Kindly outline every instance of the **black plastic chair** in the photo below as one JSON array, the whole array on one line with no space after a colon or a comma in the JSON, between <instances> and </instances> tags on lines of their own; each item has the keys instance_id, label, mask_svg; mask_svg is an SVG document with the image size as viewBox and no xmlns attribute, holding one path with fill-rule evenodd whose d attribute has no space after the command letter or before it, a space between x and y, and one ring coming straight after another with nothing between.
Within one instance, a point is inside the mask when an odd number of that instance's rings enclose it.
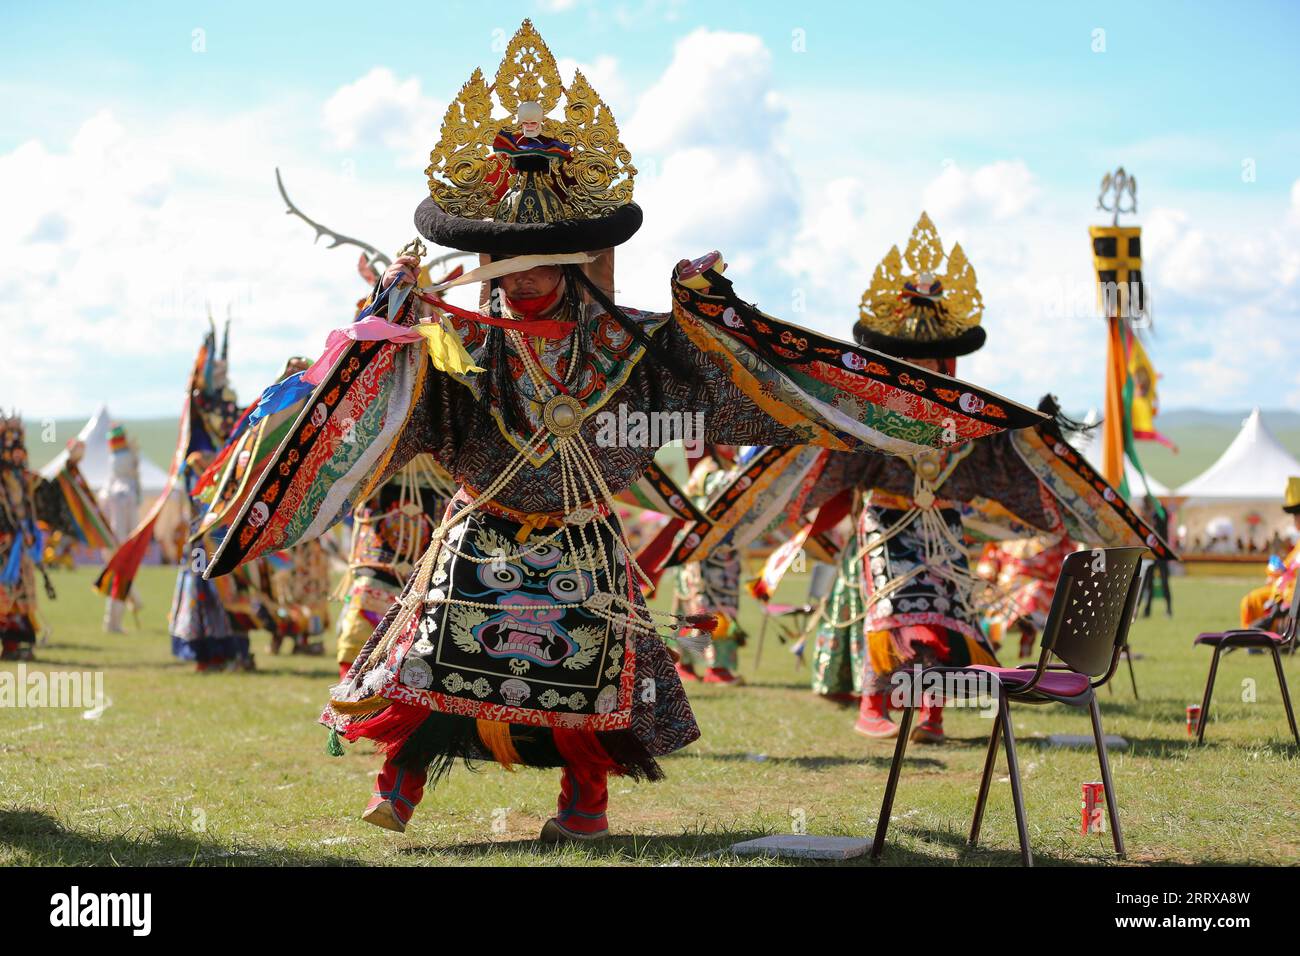
<instances>
[{"instance_id":1,"label":"black plastic chair","mask_svg":"<svg viewBox=\"0 0 1300 956\"><path fill-rule=\"evenodd\" d=\"M992 729L968 844L976 847L999 746L999 735L1005 745L1022 861L1025 866L1033 866L1010 707L1011 701L1029 704L1061 703L1089 709L1115 851L1120 859L1126 855L1095 690L1114 676L1135 614L1140 583L1139 568L1143 548L1119 548L1076 552L1066 557L1042 636L1039 662L1015 668L985 666L928 668L920 674L964 675L969 690L971 675L985 675L999 705ZM915 707L919 704L914 692L900 718L898 737L871 853L873 860L882 855ZM1050 663L1054 654L1063 664Z\"/></svg>"},{"instance_id":2,"label":"black plastic chair","mask_svg":"<svg viewBox=\"0 0 1300 956\"><path fill-rule=\"evenodd\" d=\"M1300 613L1300 586L1296 586L1281 632L1257 627L1202 633L1194 641L1194 645L1207 645L1215 648L1204 692L1197 729L1197 744L1202 743L1209 712L1211 698L1221 654L1237 648L1265 649L1271 652L1290 729L1299 747L1300 737L1280 655L1285 649L1293 651L1297 642L1298 620Z\"/></svg>"}]
</instances>

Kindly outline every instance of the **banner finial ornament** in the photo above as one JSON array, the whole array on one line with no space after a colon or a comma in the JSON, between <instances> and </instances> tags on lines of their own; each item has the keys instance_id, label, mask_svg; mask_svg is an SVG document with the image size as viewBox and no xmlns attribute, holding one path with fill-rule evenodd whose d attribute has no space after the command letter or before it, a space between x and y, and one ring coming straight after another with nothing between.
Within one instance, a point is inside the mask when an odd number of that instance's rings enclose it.
<instances>
[{"instance_id":1,"label":"banner finial ornament","mask_svg":"<svg viewBox=\"0 0 1300 956\"><path fill-rule=\"evenodd\" d=\"M1101 183L1098 199L1098 210L1114 213L1112 225L1117 226L1120 214L1133 214L1137 211L1136 178L1128 175L1121 165L1114 173L1106 173ZM1129 200L1126 207L1124 200L1126 194Z\"/></svg>"}]
</instances>

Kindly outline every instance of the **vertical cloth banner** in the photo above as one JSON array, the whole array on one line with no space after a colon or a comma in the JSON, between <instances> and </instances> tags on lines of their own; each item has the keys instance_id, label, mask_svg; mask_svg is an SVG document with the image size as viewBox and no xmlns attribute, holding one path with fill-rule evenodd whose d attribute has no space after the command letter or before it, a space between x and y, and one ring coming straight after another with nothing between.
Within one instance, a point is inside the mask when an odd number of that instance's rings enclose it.
<instances>
[{"instance_id":1,"label":"vertical cloth banner","mask_svg":"<svg viewBox=\"0 0 1300 956\"><path fill-rule=\"evenodd\" d=\"M1128 490L1125 479L1124 456L1130 445L1131 426L1130 411L1131 384L1128 367L1128 345L1132 332L1131 318L1143 314L1145 305L1142 281L1141 238L1140 226L1090 226L1095 274L1097 278L1099 304L1107 323L1106 379L1102 433L1102 474L1107 481L1127 496Z\"/></svg>"},{"instance_id":2,"label":"vertical cloth banner","mask_svg":"<svg viewBox=\"0 0 1300 956\"><path fill-rule=\"evenodd\" d=\"M1137 226L1090 226L1099 304L1107 323L1104 417L1101 440L1102 476L1125 497L1130 497L1124 458L1130 459L1143 481L1142 494L1146 494L1146 477L1137 453L1135 441L1139 438L1171 444L1154 429L1156 372L1134 328L1134 319L1145 315L1147 305L1142 274L1141 228ZM1163 510L1158 502L1152 501L1157 511Z\"/></svg>"}]
</instances>

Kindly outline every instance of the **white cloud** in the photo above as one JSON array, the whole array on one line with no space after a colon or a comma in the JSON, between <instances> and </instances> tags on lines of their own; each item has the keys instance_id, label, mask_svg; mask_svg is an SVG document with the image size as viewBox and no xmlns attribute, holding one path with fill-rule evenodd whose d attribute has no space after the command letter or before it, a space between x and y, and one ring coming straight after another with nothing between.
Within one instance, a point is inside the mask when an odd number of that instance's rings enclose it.
<instances>
[{"instance_id":1,"label":"white cloud","mask_svg":"<svg viewBox=\"0 0 1300 956\"><path fill-rule=\"evenodd\" d=\"M636 198L646 212L646 224L619 258L617 285L626 302L639 307L666 307L669 271L679 259L696 257L719 247L737 275L744 277L751 262L771 262L785 253L787 236L797 227L799 202L797 181L781 143L786 112L773 93L770 55L759 36L698 29L677 42L671 64L639 100L630 120L623 126L624 140L641 172L636 185Z\"/></svg>"},{"instance_id":2,"label":"white cloud","mask_svg":"<svg viewBox=\"0 0 1300 956\"><path fill-rule=\"evenodd\" d=\"M1039 191L1031 172L1021 160L996 162L980 167L969 173L955 163L947 163L943 172L926 189L923 195L923 205L931 214L954 222L970 222L984 220L1009 220L1024 213Z\"/></svg>"},{"instance_id":3,"label":"white cloud","mask_svg":"<svg viewBox=\"0 0 1300 956\"><path fill-rule=\"evenodd\" d=\"M771 76L771 56L761 38L756 35L697 29L676 43L673 60L658 81L651 85L639 101L636 112L625 131L628 144L638 150L652 154L669 153L686 146L706 144L740 149L773 144L785 114L773 95Z\"/></svg>"},{"instance_id":4,"label":"white cloud","mask_svg":"<svg viewBox=\"0 0 1300 956\"><path fill-rule=\"evenodd\" d=\"M331 136L334 149L345 151L379 146L393 151L400 166L425 166L446 104L423 94L420 79L413 77L401 80L387 67L376 67L355 81L339 88L325 103L322 110L323 124Z\"/></svg>"},{"instance_id":5,"label":"white cloud","mask_svg":"<svg viewBox=\"0 0 1300 956\"><path fill-rule=\"evenodd\" d=\"M620 72L618 60L612 56L600 55L593 61L588 62L567 58L557 58L557 66L562 81L566 87L573 82L575 71L580 69L592 87L601 97L614 114L616 122L622 124L625 118L623 113L629 99L627 85Z\"/></svg>"},{"instance_id":6,"label":"white cloud","mask_svg":"<svg viewBox=\"0 0 1300 956\"><path fill-rule=\"evenodd\" d=\"M0 257L8 264L0 284L0 325L5 331L0 373L8 397L35 415L76 416L104 400L120 414L168 415L179 408L185 374L201 338L208 305L220 322L233 309L232 370L241 397L249 400L278 373L289 354L318 352L328 330L345 322L364 287L354 271L357 252L311 250L309 227L285 215L274 185L273 168L282 163L294 198L318 219L393 250L409 237L412 190L356 180L320 168L315 158L293 146L295 111L262 110L226 117L188 115L129 126L107 111L89 117L61 151L32 140L0 156Z\"/></svg>"}]
</instances>

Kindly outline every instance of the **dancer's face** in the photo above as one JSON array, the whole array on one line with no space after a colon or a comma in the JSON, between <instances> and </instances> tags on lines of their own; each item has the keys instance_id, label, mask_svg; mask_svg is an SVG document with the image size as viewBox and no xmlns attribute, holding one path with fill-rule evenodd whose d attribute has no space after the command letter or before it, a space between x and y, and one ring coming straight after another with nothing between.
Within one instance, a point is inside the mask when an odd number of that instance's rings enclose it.
<instances>
[{"instance_id":1,"label":"dancer's face","mask_svg":"<svg viewBox=\"0 0 1300 956\"><path fill-rule=\"evenodd\" d=\"M513 299L534 298L550 294L563 282L562 267L553 265L542 265L524 271L503 276L500 280L501 287L507 297Z\"/></svg>"}]
</instances>

